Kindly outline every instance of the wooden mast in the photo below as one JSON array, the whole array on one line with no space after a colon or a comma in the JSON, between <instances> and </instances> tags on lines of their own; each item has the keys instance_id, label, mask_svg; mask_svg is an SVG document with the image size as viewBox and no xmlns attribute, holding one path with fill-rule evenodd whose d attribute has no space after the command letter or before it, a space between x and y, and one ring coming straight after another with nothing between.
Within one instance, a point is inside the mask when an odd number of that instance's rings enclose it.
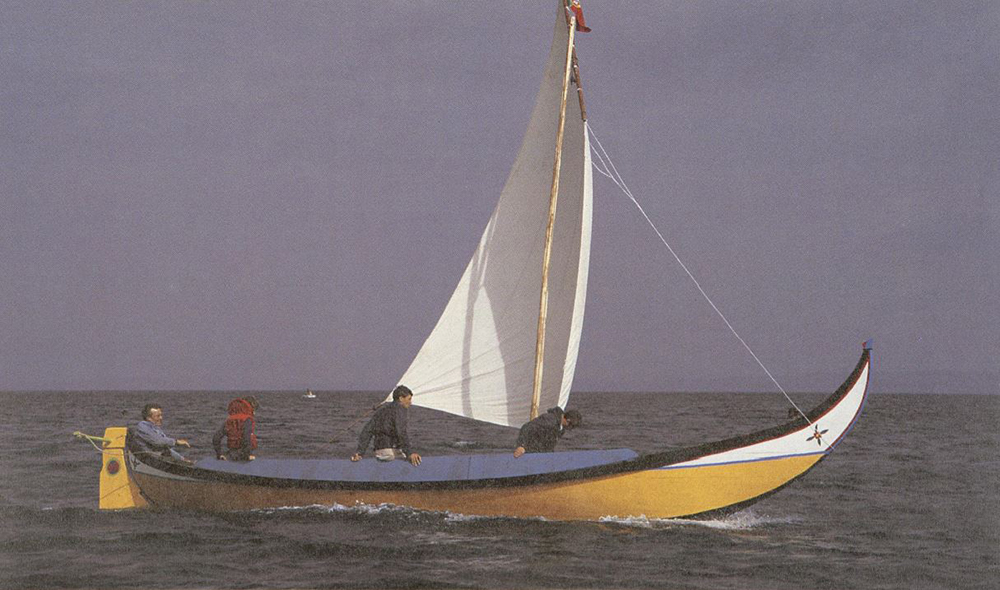
<instances>
[{"instance_id":1,"label":"wooden mast","mask_svg":"<svg viewBox=\"0 0 1000 590\"><path fill-rule=\"evenodd\" d=\"M576 85L581 113L581 120L585 122L587 121L587 117L583 91L582 86L577 55L574 46L573 50L572 61L573 76Z\"/></svg>"},{"instance_id":2,"label":"wooden mast","mask_svg":"<svg viewBox=\"0 0 1000 590\"><path fill-rule=\"evenodd\" d=\"M576 16L571 16L568 20L569 31L557 131L553 175L551 187L548 220L546 231L543 259L539 317L537 334L533 392L530 411L529 420L538 417L539 411L543 368L545 335L548 301L548 278L552 244L552 240L557 204L568 91L573 62Z\"/></svg>"}]
</instances>

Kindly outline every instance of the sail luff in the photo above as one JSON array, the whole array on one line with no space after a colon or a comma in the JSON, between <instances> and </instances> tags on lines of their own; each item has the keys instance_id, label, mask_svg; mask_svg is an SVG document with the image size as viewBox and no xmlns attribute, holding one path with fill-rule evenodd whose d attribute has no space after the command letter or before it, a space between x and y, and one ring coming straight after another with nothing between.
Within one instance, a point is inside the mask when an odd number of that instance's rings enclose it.
<instances>
[{"instance_id":1,"label":"sail luff","mask_svg":"<svg viewBox=\"0 0 1000 590\"><path fill-rule=\"evenodd\" d=\"M578 100L562 100L569 32L564 1L558 0L551 45L524 138L485 230L438 321L398 382L414 391L413 405L505 426L521 426L530 415L541 287L541 272L556 149L556 127L563 107L565 114L559 181L558 215L554 220L548 279L548 305L546 314L545 349L539 408L567 405L580 347L588 277L592 218L592 180L588 136Z\"/></svg>"},{"instance_id":2,"label":"sail luff","mask_svg":"<svg viewBox=\"0 0 1000 590\"><path fill-rule=\"evenodd\" d=\"M549 269L551 258L553 231L557 209L567 102L568 98L568 90L572 68L576 20L575 16L569 19L568 39L557 129L555 153L543 258L542 267L542 278L540 298L532 398L528 420L538 417L542 382L548 297Z\"/></svg>"}]
</instances>

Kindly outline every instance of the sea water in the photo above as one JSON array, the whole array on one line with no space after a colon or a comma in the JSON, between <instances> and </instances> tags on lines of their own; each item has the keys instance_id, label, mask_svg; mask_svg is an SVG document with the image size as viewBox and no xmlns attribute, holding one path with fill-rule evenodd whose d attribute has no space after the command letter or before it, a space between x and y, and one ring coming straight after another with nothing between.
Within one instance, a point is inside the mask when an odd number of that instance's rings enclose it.
<instances>
[{"instance_id":1,"label":"sea water","mask_svg":"<svg viewBox=\"0 0 1000 590\"><path fill-rule=\"evenodd\" d=\"M324 588L582 588L595 587L779 589L824 588L1000 588L1000 395L873 394L853 431L821 465L782 491L734 515L710 520L607 518L594 522L554 522L541 519L488 518L386 506L312 506L214 514L174 510L105 512L97 511L100 454L90 445L70 436L74 430L101 435L105 426L135 423L142 405L155 401L164 407L164 429L171 435L192 440L191 458L211 456L210 440L235 392L36 392L0 394L4 417L0 438L0 588ZM706 442L782 423L788 404L777 394L718 394L579 393L571 404L584 412L585 426L564 436L559 450L629 447L643 452ZM317 392L317 399L302 399L302 392L253 392L261 400L258 427L260 457L349 457L363 416L383 394ZM510 451L517 430L471 422L414 407L411 417L411 438L422 455ZM793 395L799 407L809 407L823 396Z\"/></svg>"}]
</instances>

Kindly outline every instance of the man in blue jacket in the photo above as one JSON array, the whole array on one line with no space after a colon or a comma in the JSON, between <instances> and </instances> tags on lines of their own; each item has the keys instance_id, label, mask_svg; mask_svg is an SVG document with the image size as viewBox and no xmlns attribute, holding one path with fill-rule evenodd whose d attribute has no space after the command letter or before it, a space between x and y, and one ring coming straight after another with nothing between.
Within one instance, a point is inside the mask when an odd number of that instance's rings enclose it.
<instances>
[{"instance_id":1,"label":"man in blue jacket","mask_svg":"<svg viewBox=\"0 0 1000 590\"><path fill-rule=\"evenodd\" d=\"M407 428L408 412L412 402L412 390L400 384L392 392L393 401L380 407L364 427L360 434L356 453L351 457L351 461L359 461L374 437L375 457L381 461L389 461L399 458L405 458L414 466L420 465L421 456L411 450Z\"/></svg>"},{"instance_id":2,"label":"man in blue jacket","mask_svg":"<svg viewBox=\"0 0 1000 590\"><path fill-rule=\"evenodd\" d=\"M162 429L163 413L160 404L146 404L142 411L143 420L139 422L134 431L135 435L135 441L142 451L168 456L176 460L191 463L174 449L175 445L190 448L189 442L185 439L175 439L166 435Z\"/></svg>"},{"instance_id":3,"label":"man in blue jacket","mask_svg":"<svg viewBox=\"0 0 1000 590\"><path fill-rule=\"evenodd\" d=\"M553 452L558 441L566 431L579 426L582 422L582 416L579 411L573 409L564 412L559 406L550 409L544 414L525 424L521 427L513 455L516 459L526 453Z\"/></svg>"}]
</instances>

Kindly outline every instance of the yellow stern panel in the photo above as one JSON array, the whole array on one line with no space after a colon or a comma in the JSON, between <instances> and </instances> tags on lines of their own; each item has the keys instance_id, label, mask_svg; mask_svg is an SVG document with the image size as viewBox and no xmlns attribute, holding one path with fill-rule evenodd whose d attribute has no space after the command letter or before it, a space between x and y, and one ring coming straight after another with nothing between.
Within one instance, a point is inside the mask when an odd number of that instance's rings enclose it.
<instances>
[{"instance_id":1,"label":"yellow stern panel","mask_svg":"<svg viewBox=\"0 0 1000 590\"><path fill-rule=\"evenodd\" d=\"M137 485L132 480L125 461L124 450L127 429L123 427L106 428L104 438L110 442L105 442L102 454L103 460L100 474L99 493L99 508L103 510L116 510L148 507L148 503L142 496Z\"/></svg>"}]
</instances>

